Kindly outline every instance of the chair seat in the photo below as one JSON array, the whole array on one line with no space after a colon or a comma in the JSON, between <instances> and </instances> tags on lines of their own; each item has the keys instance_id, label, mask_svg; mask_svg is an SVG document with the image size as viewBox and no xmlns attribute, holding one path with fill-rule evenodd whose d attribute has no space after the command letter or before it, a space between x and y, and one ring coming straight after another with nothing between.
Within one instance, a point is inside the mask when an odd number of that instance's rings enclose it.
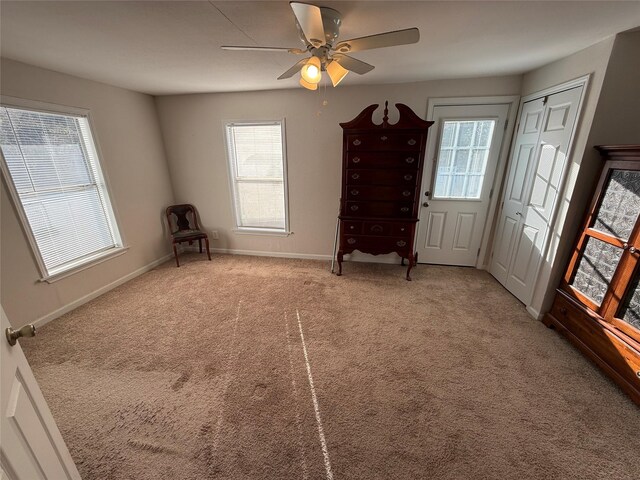
<instances>
[{"instance_id":1,"label":"chair seat","mask_svg":"<svg viewBox=\"0 0 640 480\"><path fill-rule=\"evenodd\" d=\"M181 230L173 233L172 236L175 239L184 239L196 237L203 237L201 238L207 237L205 233L199 230L191 229L184 229L186 230Z\"/></svg>"}]
</instances>

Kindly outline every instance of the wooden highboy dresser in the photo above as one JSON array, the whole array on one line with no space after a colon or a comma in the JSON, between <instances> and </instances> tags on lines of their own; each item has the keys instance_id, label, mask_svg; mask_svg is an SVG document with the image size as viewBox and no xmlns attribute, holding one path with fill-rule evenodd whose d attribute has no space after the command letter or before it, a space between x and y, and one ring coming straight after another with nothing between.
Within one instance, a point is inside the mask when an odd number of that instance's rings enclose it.
<instances>
[{"instance_id":1,"label":"wooden highboy dresser","mask_svg":"<svg viewBox=\"0 0 640 480\"><path fill-rule=\"evenodd\" d=\"M339 270L338 275L342 274L343 255L356 251L376 255L396 252L403 260L408 259L406 279L411 281L410 272L417 261L414 245L420 198L422 173L428 129L434 123L420 119L408 106L398 103L396 107L401 115L395 124L388 123L388 102L385 102L384 116L381 124L373 124L372 113L378 108L377 104L368 106L352 121L340 124L343 129L342 193L341 199L339 245L337 257Z\"/></svg>"}]
</instances>

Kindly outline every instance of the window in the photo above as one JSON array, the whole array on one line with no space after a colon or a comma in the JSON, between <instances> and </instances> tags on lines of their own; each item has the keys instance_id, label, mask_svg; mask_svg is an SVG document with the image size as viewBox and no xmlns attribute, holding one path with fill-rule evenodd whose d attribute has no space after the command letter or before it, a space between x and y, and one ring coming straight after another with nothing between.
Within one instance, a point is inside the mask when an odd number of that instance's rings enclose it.
<instances>
[{"instance_id":1,"label":"window","mask_svg":"<svg viewBox=\"0 0 640 480\"><path fill-rule=\"evenodd\" d=\"M226 128L227 151L236 223L238 230L253 231L268 233L288 233L287 193L286 176L286 163L284 149L284 121L272 121L271 122L227 123Z\"/></svg>"},{"instance_id":2,"label":"window","mask_svg":"<svg viewBox=\"0 0 640 480\"><path fill-rule=\"evenodd\" d=\"M450 199L480 199L495 124L495 120L479 120L477 121L445 121L443 125L442 134L439 151L435 185L433 198Z\"/></svg>"},{"instance_id":3,"label":"window","mask_svg":"<svg viewBox=\"0 0 640 480\"><path fill-rule=\"evenodd\" d=\"M39 266L45 279L55 276L121 250L122 244L101 172L87 116L32 110L0 105L0 147L3 159L0 163L26 231L34 248Z\"/></svg>"}]
</instances>

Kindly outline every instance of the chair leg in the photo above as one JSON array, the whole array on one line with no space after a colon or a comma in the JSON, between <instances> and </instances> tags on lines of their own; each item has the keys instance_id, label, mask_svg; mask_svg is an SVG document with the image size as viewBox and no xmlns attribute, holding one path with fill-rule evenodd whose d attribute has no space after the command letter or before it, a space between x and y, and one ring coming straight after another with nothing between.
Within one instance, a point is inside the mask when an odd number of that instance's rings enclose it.
<instances>
[{"instance_id":1,"label":"chair leg","mask_svg":"<svg viewBox=\"0 0 640 480\"><path fill-rule=\"evenodd\" d=\"M198 239L199 247L199 253L202 253L202 239Z\"/></svg>"},{"instance_id":2,"label":"chair leg","mask_svg":"<svg viewBox=\"0 0 640 480\"><path fill-rule=\"evenodd\" d=\"M206 248L209 261L211 261L210 251L209 244L209 240L207 236L205 239Z\"/></svg>"},{"instance_id":3,"label":"chair leg","mask_svg":"<svg viewBox=\"0 0 640 480\"><path fill-rule=\"evenodd\" d=\"M178 258L177 247L176 249L176 244L173 244L173 250L176 262L177 267L179 267L180 266Z\"/></svg>"}]
</instances>

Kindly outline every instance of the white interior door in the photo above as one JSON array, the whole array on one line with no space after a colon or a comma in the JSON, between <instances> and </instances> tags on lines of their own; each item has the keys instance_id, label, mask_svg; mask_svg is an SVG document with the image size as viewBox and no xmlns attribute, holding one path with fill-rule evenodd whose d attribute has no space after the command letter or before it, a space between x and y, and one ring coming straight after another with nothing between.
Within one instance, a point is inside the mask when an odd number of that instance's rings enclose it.
<instances>
[{"instance_id":1,"label":"white interior door","mask_svg":"<svg viewBox=\"0 0 640 480\"><path fill-rule=\"evenodd\" d=\"M4 310L0 308L2 329L0 340L1 367L0 402L1 413L0 466L6 477L11 480L34 480L45 479L56 480L79 479L81 478L58 429L19 344L10 346L5 336L6 329L10 326Z\"/></svg>"},{"instance_id":2,"label":"white interior door","mask_svg":"<svg viewBox=\"0 0 640 480\"><path fill-rule=\"evenodd\" d=\"M433 112L434 129L437 133L435 142L430 142L427 152L424 172L422 197L416 249L420 263L432 263L449 265L472 266L476 265L485 228L494 179L506 126L510 104L483 105L435 106Z\"/></svg>"},{"instance_id":3,"label":"white interior door","mask_svg":"<svg viewBox=\"0 0 640 480\"><path fill-rule=\"evenodd\" d=\"M525 304L530 303L546 240L553 218L556 200L561 185L569 147L576 120L583 86L579 86L565 91L524 103L518 124L507 179L490 268L491 273L512 293Z\"/></svg>"}]
</instances>

